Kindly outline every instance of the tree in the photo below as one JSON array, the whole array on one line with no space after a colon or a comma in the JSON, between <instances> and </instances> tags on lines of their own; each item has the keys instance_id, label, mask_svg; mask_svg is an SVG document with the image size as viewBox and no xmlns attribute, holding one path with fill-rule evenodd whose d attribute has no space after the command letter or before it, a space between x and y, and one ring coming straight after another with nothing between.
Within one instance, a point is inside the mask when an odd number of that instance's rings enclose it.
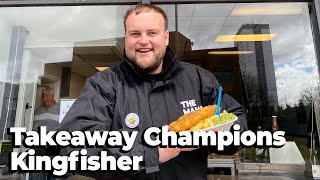
<instances>
[{"instance_id":1,"label":"tree","mask_svg":"<svg viewBox=\"0 0 320 180\"><path fill-rule=\"evenodd\" d=\"M298 101L301 101L307 106L312 104L312 91L316 88L310 87L306 88L306 89L302 91L300 100Z\"/></svg>"},{"instance_id":2,"label":"tree","mask_svg":"<svg viewBox=\"0 0 320 180\"><path fill-rule=\"evenodd\" d=\"M307 122L306 110L306 106L304 104L302 98L301 100L300 98L299 103L295 108L296 110L297 120L298 124L306 124Z\"/></svg>"},{"instance_id":3,"label":"tree","mask_svg":"<svg viewBox=\"0 0 320 180\"><path fill-rule=\"evenodd\" d=\"M242 71L242 75L247 96L248 102L250 106L256 106L267 105L268 103L267 92L261 92L261 90L259 88L258 82L257 78L252 75L252 74L245 71Z\"/></svg>"}]
</instances>

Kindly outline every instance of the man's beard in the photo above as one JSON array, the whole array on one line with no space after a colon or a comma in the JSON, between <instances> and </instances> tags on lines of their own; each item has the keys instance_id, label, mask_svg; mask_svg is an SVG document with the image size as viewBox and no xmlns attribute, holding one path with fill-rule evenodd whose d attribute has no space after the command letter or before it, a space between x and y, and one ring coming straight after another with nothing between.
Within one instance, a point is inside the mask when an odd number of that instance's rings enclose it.
<instances>
[{"instance_id":1,"label":"man's beard","mask_svg":"<svg viewBox=\"0 0 320 180\"><path fill-rule=\"evenodd\" d=\"M161 64L163 60L164 54L165 56L165 51L161 51L153 57L150 61L151 61L147 66L138 61L136 56L131 57L127 56L128 60L133 63L134 66L138 69L144 73L149 74L155 71Z\"/></svg>"}]
</instances>

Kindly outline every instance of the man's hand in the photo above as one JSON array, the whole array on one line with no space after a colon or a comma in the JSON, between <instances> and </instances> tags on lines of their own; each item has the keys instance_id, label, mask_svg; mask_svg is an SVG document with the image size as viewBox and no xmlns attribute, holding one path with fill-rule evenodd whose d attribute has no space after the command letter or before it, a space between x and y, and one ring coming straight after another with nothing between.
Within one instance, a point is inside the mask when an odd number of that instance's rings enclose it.
<instances>
[{"instance_id":1,"label":"man's hand","mask_svg":"<svg viewBox=\"0 0 320 180\"><path fill-rule=\"evenodd\" d=\"M199 149L197 148L167 148L169 147L165 148L160 148L160 147L158 148L159 154L159 159L160 163L163 163L168 161L173 158L174 158L179 155L180 152L185 151L192 151L196 149ZM169 126L167 125L165 126L163 126L163 128L167 128L169 131ZM159 138L157 135L157 139Z\"/></svg>"},{"instance_id":2,"label":"man's hand","mask_svg":"<svg viewBox=\"0 0 320 180\"><path fill-rule=\"evenodd\" d=\"M162 163L166 162L175 157L178 156L181 151L181 149L179 148L159 148L161 147L158 148L159 154L159 159L160 163Z\"/></svg>"},{"instance_id":3,"label":"man's hand","mask_svg":"<svg viewBox=\"0 0 320 180\"><path fill-rule=\"evenodd\" d=\"M182 152L183 151L192 151L197 149L199 148L180 148Z\"/></svg>"},{"instance_id":4,"label":"man's hand","mask_svg":"<svg viewBox=\"0 0 320 180\"><path fill-rule=\"evenodd\" d=\"M158 147L159 156L159 160L161 164L162 163L166 162L175 157L178 156L181 151L181 149L179 148L162 148ZM163 128L165 128L169 129L169 126L165 125L167 126L163 126ZM159 138L157 135L157 139Z\"/></svg>"},{"instance_id":5,"label":"man's hand","mask_svg":"<svg viewBox=\"0 0 320 180\"><path fill-rule=\"evenodd\" d=\"M179 155L180 152L185 151L192 151L196 149L199 149L197 148L159 148L161 147L158 148L159 154L159 159L160 163L163 163L170 160L170 159L174 158Z\"/></svg>"}]
</instances>

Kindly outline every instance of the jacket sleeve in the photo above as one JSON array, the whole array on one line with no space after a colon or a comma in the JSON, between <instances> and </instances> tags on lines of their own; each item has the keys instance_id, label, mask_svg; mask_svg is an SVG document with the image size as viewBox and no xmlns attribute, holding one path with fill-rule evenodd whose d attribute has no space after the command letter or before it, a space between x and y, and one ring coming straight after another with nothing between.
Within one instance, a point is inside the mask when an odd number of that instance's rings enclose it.
<instances>
[{"instance_id":1,"label":"jacket sleeve","mask_svg":"<svg viewBox=\"0 0 320 180\"><path fill-rule=\"evenodd\" d=\"M203 104L208 105L213 104L217 104L218 96L218 92L220 85L218 81L214 75L210 72L205 70L201 76L202 77L201 84L203 92L202 91L203 96L202 98L204 102L203 103ZM238 120L234 123L240 125L240 134L248 129L247 124L246 115L244 110L242 106L233 98L229 95L223 91L222 92L221 106L220 110L226 110L227 112L235 114L238 118ZM210 150L217 154L233 154L240 150L240 147L232 146L228 146L227 148L226 146L224 151L217 151L216 147L211 148ZM232 132L233 128L231 128Z\"/></svg>"},{"instance_id":2,"label":"jacket sleeve","mask_svg":"<svg viewBox=\"0 0 320 180\"><path fill-rule=\"evenodd\" d=\"M64 118L58 130L59 131L66 131L70 132L75 131L88 131L92 132L97 131L103 132L104 131L121 131L121 129L112 129L112 121L117 121L113 117L115 104L116 92L114 87L102 78L98 74L88 79L78 99L74 103ZM60 148L60 155L67 156L70 152L85 149L88 151L87 156L97 156L102 151L107 151L108 156L114 156L116 159L122 156L126 156L130 157L135 156L143 156L144 162L140 164L139 171L149 173L159 171L158 148L149 148L143 145L141 141L141 136L142 132L138 132L137 137L131 150L127 152L120 151L120 148L116 147L111 148L106 146L102 147L71 147L71 146ZM111 172L106 176L103 177L108 177L117 174L116 176L128 174L128 172Z\"/></svg>"}]
</instances>

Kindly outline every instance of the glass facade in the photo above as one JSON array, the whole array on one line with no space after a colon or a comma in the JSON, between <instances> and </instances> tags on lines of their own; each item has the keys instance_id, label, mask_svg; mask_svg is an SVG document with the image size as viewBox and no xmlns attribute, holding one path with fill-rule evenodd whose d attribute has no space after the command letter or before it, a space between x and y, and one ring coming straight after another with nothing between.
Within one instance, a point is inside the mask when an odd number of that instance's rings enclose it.
<instances>
[{"instance_id":1,"label":"glass facade","mask_svg":"<svg viewBox=\"0 0 320 180\"><path fill-rule=\"evenodd\" d=\"M308 3L300 3L258 3L184 4L178 5L178 15L177 20L179 36L179 42L187 42L179 48L180 59L201 66L214 74L222 85L224 90L242 104L246 109L249 130L255 131L260 130L272 131L272 117L276 116L278 127L281 131L285 131L288 144L294 141L302 155L294 159L304 158L308 165L310 157L310 148L318 148L318 128L316 119L319 115L318 105L319 101L319 72L309 14ZM241 153L243 162L252 163L271 163L277 161L283 163L276 154L281 154L270 149L250 148L244 149ZM239 171L247 175L254 175L258 173L248 173L245 166L239 166ZM300 176L290 176L296 179L305 178ZM314 144L311 139L311 133L315 139ZM260 168L252 166L252 170ZM262 156L259 151L264 152Z\"/></svg>"},{"instance_id":2,"label":"glass facade","mask_svg":"<svg viewBox=\"0 0 320 180\"><path fill-rule=\"evenodd\" d=\"M222 85L223 89L243 105L247 113L249 129L255 131L260 127L264 130L272 130L272 116L276 115L280 130L285 131L287 141L295 141L304 159L309 160L309 149L312 144L310 140L311 131L318 133L317 121L320 115L319 102L319 77L318 60L315 51L314 42L320 40L313 38L308 3L304 2L284 3L239 3L183 4L163 4L159 5L167 13L169 20L170 41L169 45L178 55L180 60L201 66L210 71L215 75ZM28 131L32 129L35 109L41 105L41 91L48 86L54 90L54 98L56 102L76 99L79 95L87 78L98 72L100 68L104 69L114 64L121 63L124 45L124 39L123 16L130 5L96 5L90 6L6 7L0 7L0 139L2 146L0 165L8 165L8 155L5 151L12 151L11 147L4 146L11 141L7 133L7 127L26 127ZM15 149L15 151L22 151L25 149Z\"/></svg>"},{"instance_id":3,"label":"glass facade","mask_svg":"<svg viewBox=\"0 0 320 180\"><path fill-rule=\"evenodd\" d=\"M280 126L287 134L307 135L307 125L311 116L312 95L318 86L319 78L317 63L315 54L308 7L307 3L243 3L239 4L202 4L178 5L178 29L182 36L190 42L190 47L185 46L184 59L189 62L201 65L214 73L226 91L244 105L248 112L249 129L255 130L259 126L268 125L264 129L271 129L271 115L277 115Z\"/></svg>"},{"instance_id":4,"label":"glass facade","mask_svg":"<svg viewBox=\"0 0 320 180\"><path fill-rule=\"evenodd\" d=\"M32 111L40 105L39 88L46 86L52 86L55 90L55 100L58 101L62 98L76 98L79 94L87 77L92 75L98 71L94 67L109 65L120 62L121 58L116 56L122 54L121 45L116 46L116 43L123 40L123 14L129 6L87 6L79 7L71 6L69 7L19 7L1 8L1 55L2 59L1 68L1 101L2 105L1 114L1 130L2 139L9 139L5 132L7 127L23 123L27 126L31 124L33 115L27 111ZM67 81L61 81L69 79L68 84L61 89L61 84L65 85ZM25 108L27 103L34 108Z\"/></svg>"}]
</instances>

